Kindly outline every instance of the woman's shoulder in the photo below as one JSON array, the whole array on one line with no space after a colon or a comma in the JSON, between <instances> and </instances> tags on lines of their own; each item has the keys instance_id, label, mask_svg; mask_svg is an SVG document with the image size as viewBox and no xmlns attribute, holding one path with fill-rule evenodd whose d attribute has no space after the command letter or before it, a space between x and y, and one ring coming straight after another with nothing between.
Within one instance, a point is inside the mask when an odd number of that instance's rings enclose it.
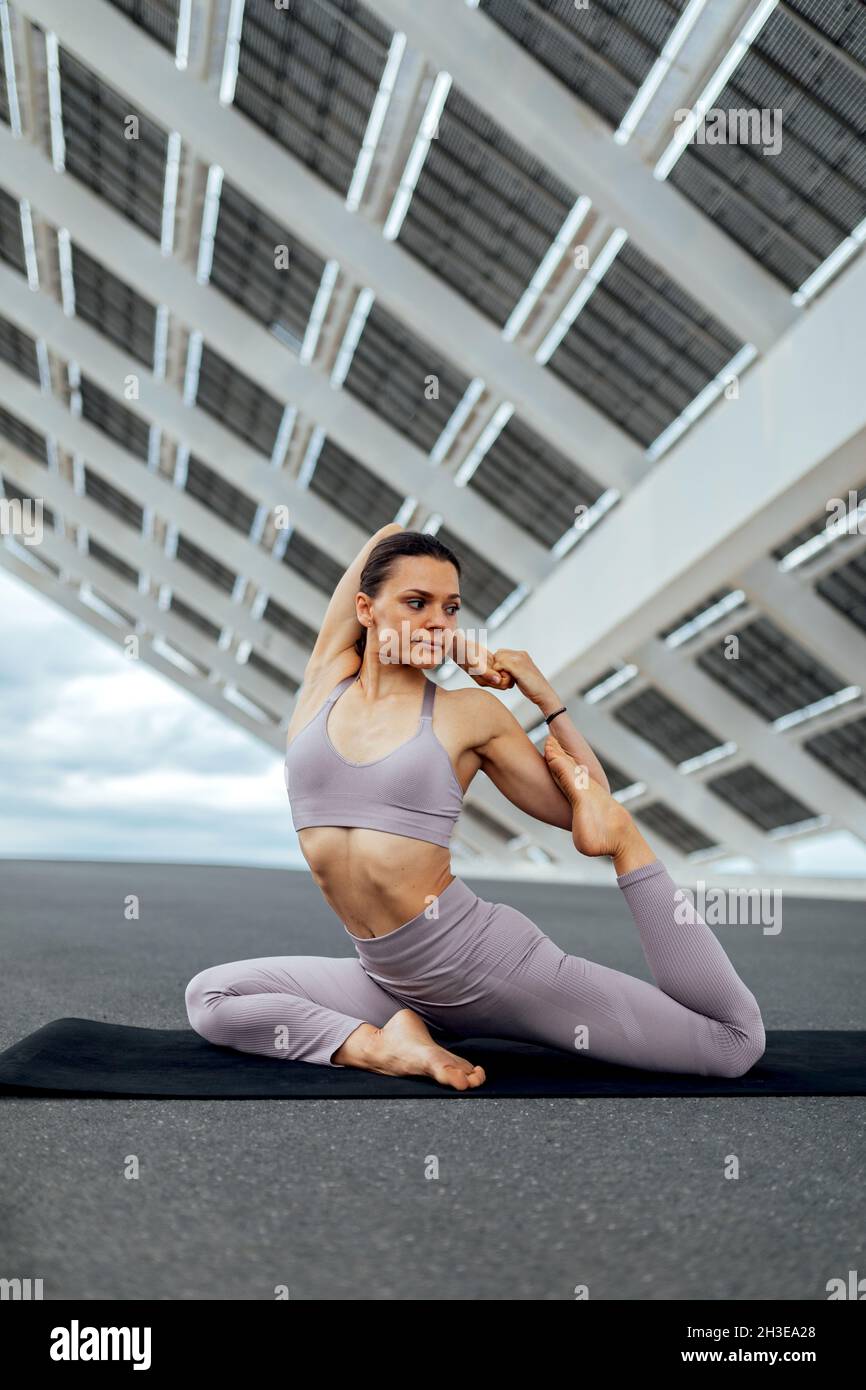
<instances>
[{"instance_id":1,"label":"woman's shoulder","mask_svg":"<svg viewBox=\"0 0 866 1390\"><path fill-rule=\"evenodd\" d=\"M437 704L449 725L464 734L466 746L479 742L485 742L504 727L507 716L506 708L492 690L482 688L474 684L454 689L447 689L440 686L437 697Z\"/></svg>"}]
</instances>

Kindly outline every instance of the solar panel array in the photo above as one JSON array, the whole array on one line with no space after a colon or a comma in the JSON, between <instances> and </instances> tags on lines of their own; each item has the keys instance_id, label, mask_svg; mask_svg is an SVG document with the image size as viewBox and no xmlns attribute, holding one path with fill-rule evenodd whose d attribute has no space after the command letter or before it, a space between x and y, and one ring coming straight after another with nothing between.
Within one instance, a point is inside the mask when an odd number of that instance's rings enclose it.
<instances>
[{"instance_id":1,"label":"solar panel array","mask_svg":"<svg viewBox=\"0 0 866 1390\"><path fill-rule=\"evenodd\" d=\"M783 134L778 150L768 114L761 143L706 143L690 145L670 175L675 186L792 290L801 285L866 215L866 12L861 4L837 0L787 0L775 10L713 105L723 110L766 111Z\"/></svg>"},{"instance_id":2,"label":"solar panel array","mask_svg":"<svg viewBox=\"0 0 866 1390\"><path fill-rule=\"evenodd\" d=\"M182 139L177 211L184 220L173 258L241 316L216 343L147 284L129 282L34 207L41 241L27 249L28 212L0 176L0 263L23 278L38 258L43 292L63 299L64 310L166 384L226 433L222 450L192 447L101 374L43 344L11 317L0 317L0 362L37 388L50 372L54 396L106 442L94 459L0 403L0 439L63 478L105 517L101 527L79 525L100 595L124 624L136 625L136 596L149 586L172 621L170 645L212 681L234 660L237 687L267 731L284 724L301 675L295 653L313 648L319 617L345 568L310 522L278 533L247 460L243 482L232 464L231 439L244 443L276 481L286 476L334 521L327 535L369 535L412 503L364 440L326 427L292 403L292 371L330 376L338 418L342 400L391 433L395 458L408 446L452 481L472 449L478 454L443 517L409 506L413 527L428 524L460 557L465 608L483 622L516 599L526 561L496 542L505 522L528 537L541 574L554 569L575 519L607 494L604 462L576 438L572 457L519 408L480 446L499 398L479 369L472 379L459 340L421 329L413 304L362 298L365 287L310 238L253 200L240 175L213 180ZM786 287L797 289L866 215L866 7L847 0L784 0L732 72L716 105L781 109L785 139L777 156L753 144L691 144L672 168L670 183ZM584 190L571 186L538 150L528 149L455 82L450 86L396 236L396 250L439 282L446 311L455 294L495 331L508 324ZM550 355L544 370L639 457L724 371L744 346L742 337L678 282L676 255L663 267L634 238L626 241ZM372 9L356 0L245 0L232 102L240 118L344 200L356 176L395 36ZM685 0L596 0L584 9L567 0L480 0L481 17L524 48L546 72L614 129L625 115L684 12ZM164 242L171 120L128 99L120 57L108 80L60 42L58 73L63 175L154 243ZM751 608L693 646L694 666L771 735L773 721L839 695L848 682L770 618ZM595 706L612 730L661 753L675 778L682 763L715 754L730 736L723 716L682 703L639 675ZM718 802L762 835L820 816L823 808L798 799L743 750L699 775ZM372 172L367 220L396 193L436 75L430 63L416 92L398 92ZM866 719L857 705L800 744L823 770L866 795ZM812 590L859 633L866 630L866 550L854 541L815 574ZM644 827L686 856L724 847L651 780L634 803ZM185 20L177 0L109 0L171 62ZM239 368L235 334L242 321L271 334L283 377ZM199 65L215 90L225 47L228 7L221 5ZM46 69L34 65L42 152L58 157ZM656 634L662 640L732 593L733 577ZM539 305L549 319L575 277L566 255ZM612 763L598 744L613 792L632 794L642 770ZM771 551L780 561L826 529L823 514ZM174 521L168 491L160 508L144 502L144 477L184 498L183 520ZM459 523L464 498L479 506L490 525L475 533ZM251 556L274 567L273 593L245 572ZM139 565L140 545L161 547L160 581ZM8 85L0 64L0 121L12 122ZM6 498L25 500L11 468L1 475ZM58 537L75 535L53 507L44 516ZM617 665L577 683L584 695L621 668ZM529 363L533 351L519 333L512 349ZM573 622L595 593L576 594ZM317 320L329 275L335 291ZM56 576L62 568L48 554L41 561Z\"/></svg>"},{"instance_id":3,"label":"solar panel array","mask_svg":"<svg viewBox=\"0 0 866 1390\"><path fill-rule=\"evenodd\" d=\"M401 244L501 327L505 323L577 198L577 192L567 187L541 160L522 148L455 86L451 89L398 239Z\"/></svg>"},{"instance_id":4,"label":"solar panel array","mask_svg":"<svg viewBox=\"0 0 866 1390\"><path fill-rule=\"evenodd\" d=\"M625 4L617 0L595 0L589 5L576 5L570 0L481 0L480 8L591 108L614 125L618 125L668 39L685 5L685 0L641 0L636 4Z\"/></svg>"},{"instance_id":5,"label":"solar panel array","mask_svg":"<svg viewBox=\"0 0 866 1390\"><path fill-rule=\"evenodd\" d=\"M704 310L662 270L628 243L620 252L605 277L550 359L550 369L588 396L593 403L643 445L653 442L724 368L743 345L725 327Z\"/></svg>"}]
</instances>

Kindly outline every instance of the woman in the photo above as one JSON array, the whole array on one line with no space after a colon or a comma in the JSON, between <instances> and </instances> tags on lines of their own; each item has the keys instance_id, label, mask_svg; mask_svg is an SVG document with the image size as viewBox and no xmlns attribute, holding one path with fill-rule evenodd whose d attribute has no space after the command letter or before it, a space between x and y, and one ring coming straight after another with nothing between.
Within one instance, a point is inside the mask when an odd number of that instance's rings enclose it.
<instances>
[{"instance_id":1,"label":"woman","mask_svg":"<svg viewBox=\"0 0 866 1390\"><path fill-rule=\"evenodd\" d=\"M448 1050L447 1041L462 1036L508 1036L638 1068L729 1077L742 1075L764 1054L761 1011L711 931L684 899L624 808L612 797L600 763L563 710L560 698L524 651L488 652L482 643L460 643L459 558L437 538L392 524L377 532L350 565L333 594L287 731L286 783L303 854L357 954L347 958L280 955L205 968L186 987L187 1012L194 1030L213 1043L264 1055L396 1075L423 1074L462 1092L483 1084L485 1071ZM528 917L510 906L483 900L451 872L448 843L466 789L482 768L508 799L535 818L570 831L580 853L611 858L657 985L562 951ZM557 730L540 754L510 711L491 691L517 685ZM453 692L439 687L424 674L450 653L476 684Z\"/></svg>"}]
</instances>

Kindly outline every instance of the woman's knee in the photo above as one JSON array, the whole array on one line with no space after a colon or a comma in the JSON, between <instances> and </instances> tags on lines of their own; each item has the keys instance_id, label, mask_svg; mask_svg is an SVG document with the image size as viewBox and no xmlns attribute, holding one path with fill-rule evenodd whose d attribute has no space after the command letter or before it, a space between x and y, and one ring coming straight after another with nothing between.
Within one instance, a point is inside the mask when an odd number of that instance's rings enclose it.
<instances>
[{"instance_id":1,"label":"woman's knee","mask_svg":"<svg viewBox=\"0 0 866 1390\"><path fill-rule=\"evenodd\" d=\"M216 1013L219 998L224 992L218 985L215 978L215 967L210 967L201 971L190 980L185 989L185 1003L188 1020L194 1031L206 1038L218 1028Z\"/></svg>"},{"instance_id":2,"label":"woman's knee","mask_svg":"<svg viewBox=\"0 0 866 1390\"><path fill-rule=\"evenodd\" d=\"M766 1048L766 1034L759 1007L756 1002L751 1015L742 1025L734 1026L714 1021L714 1035L716 1042L716 1060L711 1074L730 1079L741 1077L751 1070L764 1055Z\"/></svg>"}]
</instances>

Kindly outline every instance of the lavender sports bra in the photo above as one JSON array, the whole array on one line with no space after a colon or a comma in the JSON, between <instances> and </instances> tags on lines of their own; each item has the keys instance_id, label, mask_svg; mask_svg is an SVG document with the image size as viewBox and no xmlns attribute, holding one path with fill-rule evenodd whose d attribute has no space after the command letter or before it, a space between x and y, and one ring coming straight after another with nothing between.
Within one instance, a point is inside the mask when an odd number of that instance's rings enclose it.
<instances>
[{"instance_id":1,"label":"lavender sports bra","mask_svg":"<svg viewBox=\"0 0 866 1390\"><path fill-rule=\"evenodd\" d=\"M385 756L370 763L353 763L337 752L327 732L327 720L335 701L358 677L349 675L336 686L322 707L289 744L284 766L284 774L295 830L313 826L362 827L419 839L447 847L462 805L463 795L448 752L432 730L433 707L437 686L425 676L425 689L418 729L412 737Z\"/></svg>"}]
</instances>

